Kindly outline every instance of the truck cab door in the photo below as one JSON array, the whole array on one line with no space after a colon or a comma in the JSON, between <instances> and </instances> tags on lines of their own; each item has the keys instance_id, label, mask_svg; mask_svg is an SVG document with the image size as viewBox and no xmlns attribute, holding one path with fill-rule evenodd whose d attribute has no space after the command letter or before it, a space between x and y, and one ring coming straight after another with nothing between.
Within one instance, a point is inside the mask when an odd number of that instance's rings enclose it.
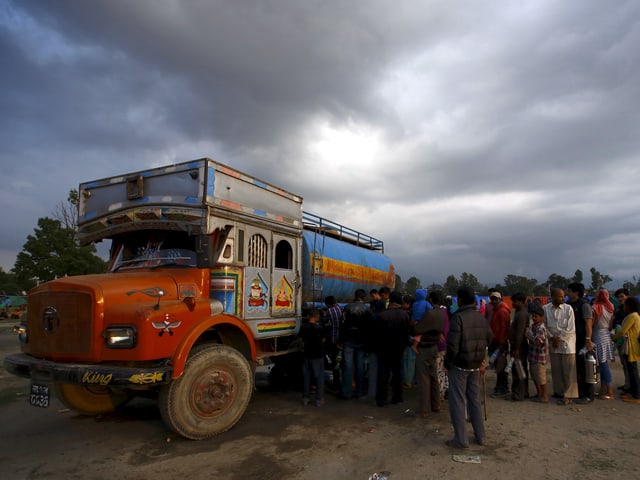
<instances>
[{"instance_id":1,"label":"truck cab door","mask_svg":"<svg viewBox=\"0 0 640 480\"><path fill-rule=\"evenodd\" d=\"M273 238L272 263L272 292L271 311L273 316L289 316L295 314L298 308L300 293L298 273L298 267L300 240L295 237L285 236L274 233Z\"/></svg>"},{"instance_id":2,"label":"truck cab door","mask_svg":"<svg viewBox=\"0 0 640 480\"><path fill-rule=\"evenodd\" d=\"M267 318L271 316L271 306L273 295L273 287L271 277L272 256L271 249L271 234L269 230L247 227L246 244L246 260L244 294L244 306L245 318L250 319Z\"/></svg>"}]
</instances>

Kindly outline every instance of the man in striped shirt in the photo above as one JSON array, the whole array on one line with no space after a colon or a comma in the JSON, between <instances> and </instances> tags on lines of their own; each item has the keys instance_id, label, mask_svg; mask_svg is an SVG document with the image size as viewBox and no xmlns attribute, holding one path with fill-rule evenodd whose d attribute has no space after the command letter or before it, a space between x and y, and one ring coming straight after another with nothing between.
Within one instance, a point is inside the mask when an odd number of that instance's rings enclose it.
<instances>
[{"instance_id":1,"label":"man in striped shirt","mask_svg":"<svg viewBox=\"0 0 640 480\"><path fill-rule=\"evenodd\" d=\"M327 308L324 314L323 325L332 332L329 336L330 345L327 350L333 367L333 379L331 387L336 393L340 394L342 387L342 364L341 345L339 345L339 335L343 312L341 307L336 301L335 296L327 296L325 299L325 304Z\"/></svg>"}]
</instances>

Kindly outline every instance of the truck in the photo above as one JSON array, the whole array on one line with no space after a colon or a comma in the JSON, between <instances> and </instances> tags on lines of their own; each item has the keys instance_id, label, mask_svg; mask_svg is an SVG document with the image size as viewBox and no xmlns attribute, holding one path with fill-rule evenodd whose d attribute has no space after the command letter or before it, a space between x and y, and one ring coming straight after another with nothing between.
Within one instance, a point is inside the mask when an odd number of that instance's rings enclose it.
<instances>
[{"instance_id":1,"label":"truck","mask_svg":"<svg viewBox=\"0 0 640 480\"><path fill-rule=\"evenodd\" d=\"M136 396L156 397L162 418L168 428L187 439L205 439L230 429L244 414L255 388L255 369L269 361L276 364L301 348L298 335L306 311L321 306L326 296L333 295L339 303L350 301L356 288L394 287L395 273L382 241L303 210L303 198L209 158L201 159L80 183L77 234L81 246L110 239L107 273L58 278L35 287L28 292L27 310L17 331L21 352L6 356L4 363L7 372L30 379L29 403L36 407L49 407L51 395L56 395L63 404L80 414L95 415L114 411Z\"/></svg>"}]
</instances>

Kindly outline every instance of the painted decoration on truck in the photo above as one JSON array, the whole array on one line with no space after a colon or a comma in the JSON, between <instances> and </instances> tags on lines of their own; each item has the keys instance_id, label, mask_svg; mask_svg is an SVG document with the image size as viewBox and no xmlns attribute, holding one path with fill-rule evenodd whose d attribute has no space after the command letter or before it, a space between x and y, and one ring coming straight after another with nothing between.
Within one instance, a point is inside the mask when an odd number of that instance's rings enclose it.
<instances>
[{"instance_id":1,"label":"painted decoration on truck","mask_svg":"<svg viewBox=\"0 0 640 480\"><path fill-rule=\"evenodd\" d=\"M80 383L86 385L95 385L106 386L110 384L113 378L113 373L106 373L98 372L90 370L86 370L83 374Z\"/></svg>"},{"instance_id":2,"label":"painted decoration on truck","mask_svg":"<svg viewBox=\"0 0 640 480\"><path fill-rule=\"evenodd\" d=\"M164 379L165 372L150 372L148 373L141 373L132 375L129 379L129 382L140 385L149 384L159 383L160 382L164 382L165 378Z\"/></svg>"},{"instance_id":3,"label":"painted decoration on truck","mask_svg":"<svg viewBox=\"0 0 640 480\"><path fill-rule=\"evenodd\" d=\"M229 266L213 269L210 278L210 297L221 302L225 313L242 316L242 305L240 300L240 296L242 285L243 272L241 268Z\"/></svg>"},{"instance_id":4,"label":"painted decoration on truck","mask_svg":"<svg viewBox=\"0 0 640 480\"><path fill-rule=\"evenodd\" d=\"M258 310L267 310L268 306L267 296L269 290L260 273L256 273L256 275L250 283L247 293L248 295L247 308L249 311Z\"/></svg>"},{"instance_id":5,"label":"painted decoration on truck","mask_svg":"<svg viewBox=\"0 0 640 480\"><path fill-rule=\"evenodd\" d=\"M174 335L173 329L178 328L182 322L178 320L173 322L173 315L166 313L163 321L159 322L151 322L151 324L155 329L159 330L158 336L162 337L166 332L170 336Z\"/></svg>"},{"instance_id":6,"label":"painted decoration on truck","mask_svg":"<svg viewBox=\"0 0 640 480\"><path fill-rule=\"evenodd\" d=\"M282 321L274 321L270 322L258 323L257 327L258 333L267 333L280 331L284 331L295 330L296 326L296 320L284 320Z\"/></svg>"},{"instance_id":7,"label":"painted decoration on truck","mask_svg":"<svg viewBox=\"0 0 640 480\"><path fill-rule=\"evenodd\" d=\"M388 285L391 281L391 275L395 276L395 272L391 264L388 271L384 271L364 265L361 265L347 261L330 258L323 258L322 269L326 277L333 278L348 282L357 282L365 279L370 282L382 285Z\"/></svg>"},{"instance_id":8,"label":"painted decoration on truck","mask_svg":"<svg viewBox=\"0 0 640 480\"><path fill-rule=\"evenodd\" d=\"M293 293L293 289L287 278L283 275L280 280L278 293L276 294L274 304L274 310L277 311L286 310L290 310L293 305L293 301L292 297Z\"/></svg>"}]
</instances>

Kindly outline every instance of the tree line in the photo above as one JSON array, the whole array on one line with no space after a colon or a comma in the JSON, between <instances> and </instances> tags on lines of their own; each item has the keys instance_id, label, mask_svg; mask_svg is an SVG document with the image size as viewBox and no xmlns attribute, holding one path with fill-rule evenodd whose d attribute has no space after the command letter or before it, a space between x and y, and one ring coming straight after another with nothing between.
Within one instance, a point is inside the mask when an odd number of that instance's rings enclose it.
<instances>
[{"instance_id":1,"label":"tree line","mask_svg":"<svg viewBox=\"0 0 640 480\"><path fill-rule=\"evenodd\" d=\"M458 288L463 285L470 286L478 295L488 296L489 288L495 288L504 295L509 296L519 292L529 296L549 296L550 287L560 287L564 288L571 283L584 283L587 295L593 295L602 287L606 288L606 284L613 280L610 276L599 271L595 267L591 267L589 271L590 276L586 278L582 270L577 269L571 278L553 272L542 284L536 279L523 276L510 274L505 277L502 284L489 285L481 283L479 279L473 274L464 272L459 276L452 274L447 276L443 284L434 283L423 286L419 278L412 276L404 283L400 276L396 274L396 289L411 294L418 288L424 288L441 291L446 295L455 295ZM628 289L632 295L640 295L640 279L634 277L632 281L625 281L622 286Z\"/></svg>"}]
</instances>

